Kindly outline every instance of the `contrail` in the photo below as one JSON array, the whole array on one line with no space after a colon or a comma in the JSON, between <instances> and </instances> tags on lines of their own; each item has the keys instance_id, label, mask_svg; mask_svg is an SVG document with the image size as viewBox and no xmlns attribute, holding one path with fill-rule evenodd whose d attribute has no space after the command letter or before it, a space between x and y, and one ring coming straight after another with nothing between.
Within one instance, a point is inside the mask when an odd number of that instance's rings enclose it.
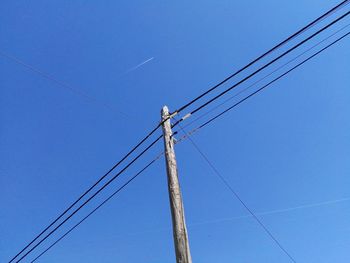
<instances>
[{"instance_id":1,"label":"contrail","mask_svg":"<svg viewBox=\"0 0 350 263\"><path fill-rule=\"evenodd\" d=\"M290 211L310 208L314 207L318 207L330 205L338 203L345 202L350 200L350 198L344 198L340 199L332 200L316 203L306 204L304 205L287 208L276 210L272 210L263 212L259 212L255 214L261 216L265 215L269 215L273 214L289 212ZM227 222L242 219L253 217L250 215L243 215L241 216L232 217L226 218L221 218L213 220L209 220L205 221L189 223L188 228L196 227L197 226L216 223ZM143 234L158 232L160 232L171 231L171 227L164 227L160 228L152 228L152 229L135 232L131 232L120 234L114 235L117 236L137 236Z\"/></svg>"},{"instance_id":2,"label":"contrail","mask_svg":"<svg viewBox=\"0 0 350 263\"><path fill-rule=\"evenodd\" d=\"M137 69L147 63L153 60L155 58L153 57L152 57L148 59L133 67L128 70L124 73L122 75L128 74L129 73Z\"/></svg>"},{"instance_id":3,"label":"contrail","mask_svg":"<svg viewBox=\"0 0 350 263\"><path fill-rule=\"evenodd\" d=\"M276 210L272 210L263 212L259 212L255 214L261 216L287 212L295 210L310 208L334 204L342 202L349 201L350 199L350 198L341 198L343 199L339 199L322 202L309 204L293 207ZM252 215L243 215L241 216L232 217L228 218L224 218L213 220L206 221L189 224L189 226L193 226L206 224L217 223L228 221L252 217L250 216Z\"/></svg>"}]
</instances>

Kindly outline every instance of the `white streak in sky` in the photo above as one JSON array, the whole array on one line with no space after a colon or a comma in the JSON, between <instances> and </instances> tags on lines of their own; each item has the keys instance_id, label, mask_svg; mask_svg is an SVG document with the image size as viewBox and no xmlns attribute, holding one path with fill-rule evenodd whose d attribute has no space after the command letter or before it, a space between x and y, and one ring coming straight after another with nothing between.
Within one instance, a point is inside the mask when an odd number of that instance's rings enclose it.
<instances>
[{"instance_id":1,"label":"white streak in sky","mask_svg":"<svg viewBox=\"0 0 350 263\"><path fill-rule=\"evenodd\" d=\"M295 210L310 208L317 207L334 204L342 202L349 201L350 199L350 198L343 198L341 199L333 200L322 202L309 204L293 207L276 210L272 210L263 212L259 212L255 213L257 216L270 215L274 214L287 212ZM224 218L213 220L198 222L189 225L192 226L201 225L205 224L218 223L228 221L252 217L251 215L243 215L241 216L232 217L228 218Z\"/></svg>"},{"instance_id":2,"label":"white streak in sky","mask_svg":"<svg viewBox=\"0 0 350 263\"><path fill-rule=\"evenodd\" d=\"M124 73L122 75L128 74L129 73L135 70L149 62L153 60L155 58L153 57L152 57L148 59L133 67L128 70Z\"/></svg>"},{"instance_id":3,"label":"white streak in sky","mask_svg":"<svg viewBox=\"0 0 350 263\"><path fill-rule=\"evenodd\" d=\"M282 209L265 211L266 212L259 212L255 213L257 216L270 215L292 211L302 209L306 209L316 207L326 206L344 202L350 201L350 198L343 198L341 199L332 200L316 203L306 204L304 205L286 208ZM221 223L226 222L242 219L253 217L250 215L241 215L243 216L238 216L226 218L220 218L212 220L202 221L198 222L188 223L188 228L204 225L209 224ZM162 228L155 228L147 230L140 231L138 232L130 232L116 235L119 236L126 236L124 235L132 236L136 236L142 234L158 232L162 232L170 230L170 228L166 227Z\"/></svg>"}]
</instances>

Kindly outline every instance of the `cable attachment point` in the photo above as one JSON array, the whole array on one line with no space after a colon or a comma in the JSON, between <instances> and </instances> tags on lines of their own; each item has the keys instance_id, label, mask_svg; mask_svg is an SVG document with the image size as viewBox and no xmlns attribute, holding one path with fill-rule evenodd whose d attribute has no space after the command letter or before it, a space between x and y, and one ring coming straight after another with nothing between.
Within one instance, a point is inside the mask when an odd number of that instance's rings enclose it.
<instances>
[{"instance_id":1,"label":"cable attachment point","mask_svg":"<svg viewBox=\"0 0 350 263\"><path fill-rule=\"evenodd\" d=\"M186 115L182 117L182 121L183 121L191 116L191 113L190 113L186 114Z\"/></svg>"},{"instance_id":2,"label":"cable attachment point","mask_svg":"<svg viewBox=\"0 0 350 263\"><path fill-rule=\"evenodd\" d=\"M169 114L168 118L170 119L177 115L178 113L178 111L176 111L174 112Z\"/></svg>"},{"instance_id":3,"label":"cable attachment point","mask_svg":"<svg viewBox=\"0 0 350 263\"><path fill-rule=\"evenodd\" d=\"M174 144L177 144L178 140L173 136L175 135L171 136L171 140L172 139Z\"/></svg>"}]
</instances>

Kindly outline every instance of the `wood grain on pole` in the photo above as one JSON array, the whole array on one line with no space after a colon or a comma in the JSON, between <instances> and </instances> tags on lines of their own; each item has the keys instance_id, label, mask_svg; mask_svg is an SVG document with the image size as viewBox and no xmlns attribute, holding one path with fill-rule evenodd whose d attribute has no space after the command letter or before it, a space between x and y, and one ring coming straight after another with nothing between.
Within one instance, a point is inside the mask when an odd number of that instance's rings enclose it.
<instances>
[{"instance_id":1,"label":"wood grain on pole","mask_svg":"<svg viewBox=\"0 0 350 263\"><path fill-rule=\"evenodd\" d=\"M191 255L190 253L188 237L185 220L184 211L181 192L179 184L177 166L175 155L170 119L166 120L169 116L169 111L167 106L163 106L161 113L162 117L162 121L167 120L162 124L164 139L165 154L167 173L168 187L173 228L173 233L175 248L176 257L177 263L192 263Z\"/></svg>"}]
</instances>

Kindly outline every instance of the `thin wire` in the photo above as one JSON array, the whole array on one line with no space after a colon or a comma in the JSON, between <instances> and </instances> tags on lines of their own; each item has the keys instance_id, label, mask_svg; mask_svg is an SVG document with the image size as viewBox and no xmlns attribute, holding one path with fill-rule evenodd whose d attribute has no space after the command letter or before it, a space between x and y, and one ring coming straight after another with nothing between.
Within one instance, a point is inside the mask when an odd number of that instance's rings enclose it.
<instances>
[{"instance_id":1,"label":"thin wire","mask_svg":"<svg viewBox=\"0 0 350 263\"><path fill-rule=\"evenodd\" d=\"M17 63L21 65L43 77L53 82L57 85L69 90L74 93L91 101L102 106L111 111L116 112L121 115L125 118L129 119L130 117L129 115L119 110L118 110L113 106L101 100L99 100L87 94L81 90L73 87L72 86L57 79L48 74L41 70L23 61L18 58L8 54L2 51L0 51L0 55Z\"/></svg>"},{"instance_id":2,"label":"thin wire","mask_svg":"<svg viewBox=\"0 0 350 263\"><path fill-rule=\"evenodd\" d=\"M58 243L75 229L99 209L109 201L117 194L122 190L142 173L159 159L164 153L162 152L155 158L144 167L137 173L132 177L125 183L115 191L99 205L88 214L72 227L64 234L53 243L46 249L35 258L30 262L32 263L36 261L45 254Z\"/></svg>"},{"instance_id":3,"label":"thin wire","mask_svg":"<svg viewBox=\"0 0 350 263\"><path fill-rule=\"evenodd\" d=\"M286 72L277 77L259 89L254 92L250 94L233 105L222 112L218 114L201 125L193 129L189 132L183 136L178 139L174 138L176 144L188 138L188 136L193 134L200 130L202 128L210 123L230 110L236 107L243 102L254 95L266 88L275 82L291 72L313 58L332 46L341 40L342 40L350 34L350 32L348 32L326 46L317 52L301 62ZM179 131L175 131L172 136L177 135ZM200 117L195 120L195 121L200 118ZM191 125L194 121L190 123ZM184 126L187 127L188 125Z\"/></svg>"},{"instance_id":4,"label":"thin wire","mask_svg":"<svg viewBox=\"0 0 350 263\"><path fill-rule=\"evenodd\" d=\"M217 105L205 113L201 115L194 120L187 124L183 126L184 129L201 119L228 102L233 99L237 97L241 94L250 89L254 86L267 78L281 69L285 67L305 54L317 47L321 44L328 40L335 35L342 31L346 28L350 26L350 24L347 24L338 30L322 40L317 43L300 54L282 65L277 68L270 73L261 78L253 83L247 87L238 92L234 95L225 100L221 103ZM178 133L179 132L175 130L174 135Z\"/></svg>"},{"instance_id":5,"label":"thin wire","mask_svg":"<svg viewBox=\"0 0 350 263\"><path fill-rule=\"evenodd\" d=\"M101 177L75 201L64 211L53 221L44 229L31 241L19 252L8 262L10 263L12 262L21 254L31 245L41 236L52 226L68 212L73 207L105 178L117 167L124 161L143 144L149 137L153 135L162 124L163 123L160 123L150 132L135 146L121 159L108 171Z\"/></svg>"},{"instance_id":6,"label":"thin wire","mask_svg":"<svg viewBox=\"0 0 350 263\"><path fill-rule=\"evenodd\" d=\"M0 52L2 55L19 63L25 66L31 70L34 71L39 74L46 78L51 80L64 87L76 91L74 92L78 92L76 90L71 88L70 86L55 79L43 72L21 61L14 57L8 55L2 52ZM294 37L301 33L314 24L319 22L319 21L324 19L327 16L336 11L336 9L341 8L348 4L348 0L344 1L326 13L322 16L311 23L299 32L298 32L294 34L295 36L291 36L289 40L286 40L282 42L271 50L266 53L270 53L272 50L277 48L277 46L280 46L284 44ZM20 254L27 248L50 227L56 222L71 208L96 185L111 172L109 171L90 189L86 192L75 202L57 219L38 236L28 245L9 262L11 262ZM140 144L139 143L127 156L131 154ZM90 99L95 99L90 97L83 93L82 95L86 96ZM263 57L268 54L265 54L261 56ZM162 124L159 124L156 129L161 125ZM149 135L145 138L147 138L151 135ZM116 166L115 167L111 169L111 170L115 168Z\"/></svg>"},{"instance_id":7,"label":"thin wire","mask_svg":"<svg viewBox=\"0 0 350 263\"><path fill-rule=\"evenodd\" d=\"M213 121L227 112L241 104L243 102L260 92L275 82L291 72L299 67L316 56L335 44L346 37L350 34L350 32L348 32L331 43L314 54L301 62L284 73L280 75L265 85L254 92L245 97L233 105L222 112L218 114L206 122L195 129L196 130L200 129L207 125Z\"/></svg>"},{"instance_id":8,"label":"thin wire","mask_svg":"<svg viewBox=\"0 0 350 263\"><path fill-rule=\"evenodd\" d=\"M188 103L181 107L172 114L177 113L182 111L189 106L201 98L217 88L238 74L254 64L263 58L277 49L283 46L304 32L308 29L316 25L337 11L343 8L348 5L350 0L345 0L343 1L320 16L281 42L240 69L222 81ZM99 102L98 100L75 88L54 78L48 74L17 58L4 52L0 51L0 55L1 55L25 67L47 79L55 83L60 86L68 89L86 98L96 102L101 103L105 107L111 110L115 110L113 107L103 102ZM128 117L125 113L118 111L118 113Z\"/></svg>"},{"instance_id":9,"label":"thin wire","mask_svg":"<svg viewBox=\"0 0 350 263\"><path fill-rule=\"evenodd\" d=\"M264 229L269 235L276 243L288 256L293 262L297 262L291 256L283 247L278 241L272 234L256 216L245 204L242 200L234 190L221 175L218 171L204 154L195 143L183 129L181 125L179 125L182 130L183 130L185 134L185 138L189 138L190 140L199 152L212 168L214 171L221 179L230 190L238 199ZM316 53L297 65L268 84L269 85L271 84L278 79L287 74L301 65L312 58L336 43L350 34L350 32L347 33ZM266 85L260 89L259 90L268 86ZM69 232L73 230L76 226L74 228L69 231ZM160 136L158 139L162 138ZM203 127L204 125L200 126ZM65 235L61 238L62 239ZM252 94L249 95L252 96ZM252 93L255 94L257 93Z\"/></svg>"},{"instance_id":10,"label":"thin wire","mask_svg":"<svg viewBox=\"0 0 350 263\"><path fill-rule=\"evenodd\" d=\"M263 58L277 49L283 46L307 30L320 22L338 10L344 7L348 4L349 4L349 0L345 0L340 3L319 17L290 36L269 50L243 67L234 73L229 76L225 79L208 90L192 100L188 103L178 109L178 110L174 111L174 113L178 113L182 111L209 93L213 91L226 82L243 71L257 62Z\"/></svg>"},{"instance_id":11,"label":"thin wire","mask_svg":"<svg viewBox=\"0 0 350 263\"><path fill-rule=\"evenodd\" d=\"M194 129L189 133L186 132L180 124L179 125L180 129L183 131L184 135L182 138L175 143L178 143L183 140L188 138L196 149L208 164L215 173L232 193L240 202L259 224L271 238L285 254L289 257L292 262L297 262L291 255L274 236L266 227L255 214L244 202L237 193L215 167L210 161L206 155L202 152L198 146L190 136L195 132L214 120L231 109L239 105L239 104L252 96L270 85L277 80L281 78L300 66L311 59L327 49L346 37L350 34L350 32L348 32L317 52L303 61L292 68L255 92L246 97L226 110L210 120L202 125Z\"/></svg>"},{"instance_id":12,"label":"thin wire","mask_svg":"<svg viewBox=\"0 0 350 263\"><path fill-rule=\"evenodd\" d=\"M214 172L220 179L222 182L228 189L239 201L244 207L264 230L270 237L278 246L290 259L292 262L296 263L296 261L291 255L277 239L272 233L255 214L247 205L233 188L216 168L213 164L199 147L195 142L187 133L182 127L179 123L180 128L190 141L191 143L211 168Z\"/></svg>"},{"instance_id":13,"label":"thin wire","mask_svg":"<svg viewBox=\"0 0 350 263\"><path fill-rule=\"evenodd\" d=\"M174 127L181 122L186 118L194 114L222 96L255 75L275 62L281 58L297 48L303 44L316 36L334 24L338 22L343 19L350 14L350 10L344 14L331 22L310 36L300 42L296 45L286 51L260 68L241 80L222 92L215 96L211 99L196 108L184 117L180 119L171 126Z\"/></svg>"},{"instance_id":14,"label":"thin wire","mask_svg":"<svg viewBox=\"0 0 350 263\"><path fill-rule=\"evenodd\" d=\"M138 159L146 152L158 142L163 136L161 135L155 140L138 155L130 162L120 171L115 175L106 183L90 197L81 205L75 210L64 220L43 238L33 247L27 252L18 260L16 261L17 263L21 261L23 259L37 247L50 236L60 227L66 222L89 202L98 194L111 183L121 174L128 168Z\"/></svg>"}]
</instances>

